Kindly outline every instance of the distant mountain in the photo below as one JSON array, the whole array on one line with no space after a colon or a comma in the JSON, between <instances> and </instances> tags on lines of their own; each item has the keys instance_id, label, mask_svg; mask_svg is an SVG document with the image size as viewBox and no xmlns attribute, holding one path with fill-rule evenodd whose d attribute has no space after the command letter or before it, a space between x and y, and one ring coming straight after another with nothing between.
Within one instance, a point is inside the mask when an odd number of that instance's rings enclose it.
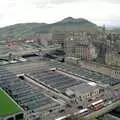
<instances>
[{"instance_id":1,"label":"distant mountain","mask_svg":"<svg viewBox=\"0 0 120 120\"><path fill-rule=\"evenodd\" d=\"M71 23L75 23L73 24L77 23L80 24L83 23L81 24L89 23L90 25L90 22L93 26L93 22L92 24L91 22L87 20L82 18L77 18L77 19L70 17L68 17L59 22L57 23L68 23L66 24ZM94 25L95 25L95 24L94 23Z\"/></svg>"},{"instance_id":2,"label":"distant mountain","mask_svg":"<svg viewBox=\"0 0 120 120\"><path fill-rule=\"evenodd\" d=\"M0 29L0 40L8 40L21 38L21 39L25 38L29 38L33 37L40 36L41 33L48 33L56 31L66 31L83 30L95 30L99 27L93 23L87 20L82 18L78 19L72 18L73 17L69 17L64 19L63 20L52 24L40 23L31 23L17 24L6 27Z\"/></svg>"},{"instance_id":3,"label":"distant mountain","mask_svg":"<svg viewBox=\"0 0 120 120\"><path fill-rule=\"evenodd\" d=\"M120 34L120 28L114 28L109 31L119 34Z\"/></svg>"},{"instance_id":4,"label":"distant mountain","mask_svg":"<svg viewBox=\"0 0 120 120\"><path fill-rule=\"evenodd\" d=\"M92 29L90 30L94 29L97 29L97 26L91 22L87 20L82 18L78 19L72 18L73 17L69 17L64 19L63 20L56 23L52 24L52 29L53 31L58 30L72 31L75 30L83 30Z\"/></svg>"},{"instance_id":5,"label":"distant mountain","mask_svg":"<svg viewBox=\"0 0 120 120\"><path fill-rule=\"evenodd\" d=\"M17 24L6 27L0 29L0 40L6 40L15 39L22 38L31 37L37 35L37 32L40 32L38 30L43 26L47 25L43 23L24 23L22 24Z\"/></svg>"}]
</instances>

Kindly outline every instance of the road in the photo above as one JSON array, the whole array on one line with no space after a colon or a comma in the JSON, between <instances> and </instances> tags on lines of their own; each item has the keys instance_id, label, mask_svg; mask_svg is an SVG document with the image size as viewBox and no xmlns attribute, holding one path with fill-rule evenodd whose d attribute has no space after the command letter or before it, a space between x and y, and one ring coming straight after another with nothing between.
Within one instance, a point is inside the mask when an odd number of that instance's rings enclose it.
<instances>
[{"instance_id":1,"label":"road","mask_svg":"<svg viewBox=\"0 0 120 120\"><path fill-rule=\"evenodd\" d=\"M120 105L120 100L118 101L113 103L99 110L100 111L93 112L89 114L84 117L86 119L94 118L102 115L106 113L107 113L113 109L114 109L118 106Z\"/></svg>"}]
</instances>

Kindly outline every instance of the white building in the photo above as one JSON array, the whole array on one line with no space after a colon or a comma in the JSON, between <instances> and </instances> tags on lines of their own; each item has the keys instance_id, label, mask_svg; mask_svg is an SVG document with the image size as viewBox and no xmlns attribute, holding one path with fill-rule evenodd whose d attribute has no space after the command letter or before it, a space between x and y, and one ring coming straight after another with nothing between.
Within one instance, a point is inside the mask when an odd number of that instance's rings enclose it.
<instances>
[{"instance_id":1,"label":"white building","mask_svg":"<svg viewBox=\"0 0 120 120\"><path fill-rule=\"evenodd\" d=\"M95 99L97 95L98 97L100 88L98 86L94 85L90 85L86 83L81 83L81 84L74 86L71 87L66 89L66 94L69 96L74 96L80 100L85 101L83 100L90 99Z\"/></svg>"}]
</instances>

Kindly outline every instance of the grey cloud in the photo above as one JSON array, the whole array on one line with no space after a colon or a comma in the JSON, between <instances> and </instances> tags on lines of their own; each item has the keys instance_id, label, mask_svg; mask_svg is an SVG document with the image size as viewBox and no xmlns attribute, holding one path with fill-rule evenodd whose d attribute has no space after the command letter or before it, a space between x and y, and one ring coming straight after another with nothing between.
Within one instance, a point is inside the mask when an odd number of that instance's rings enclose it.
<instances>
[{"instance_id":1,"label":"grey cloud","mask_svg":"<svg viewBox=\"0 0 120 120\"><path fill-rule=\"evenodd\" d=\"M0 16L0 20L3 20L4 16L5 16L3 12L3 15L1 12Z\"/></svg>"},{"instance_id":2,"label":"grey cloud","mask_svg":"<svg viewBox=\"0 0 120 120\"><path fill-rule=\"evenodd\" d=\"M105 1L111 3L116 3L120 4L120 0L49 0L52 2L50 3L57 4L61 4L75 2L85 2L90 1L88 2L92 1L90 2L95 1L101 1L99 2Z\"/></svg>"},{"instance_id":3,"label":"grey cloud","mask_svg":"<svg viewBox=\"0 0 120 120\"><path fill-rule=\"evenodd\" d=\"M108 2L112 3L116 3L120 4L120 0L105 0Z\"/></svg>"},{"instance_id":4,"label":"grey cloud","mask_svg":"<svg viewBox=\"0 0 120 120\"><path fill-rule=\"evenodd\" d=\"M7 7L11 8L15 6L16 5L18 1L16 0L9 0L7 3Z\"/></svg>"},{"instance_id":5,"label":"grey cloud","mask_svg":"<svg viewBox=\"0 0 120 120\"><path fill-rule=\"evenodd\" d=\"M52 2L50 3L57 4L61 4L74 2L80 1L79 2L84 0L49 0Z\"/></svg>"},{"instance_id":6,"label":"grey cloud","mask_svg":"<svg viewBox=\"0 0 120 120\"><path fill-rule=\"evenodd\" d=\"M32 2L35 7L38 8L45 8L49 5L49 1L47 0L35 0Z\"/></svg>"},{"instance_id":7,"label":"grey cloud","mask_svg":"<svg viewBox=\"0 0 120 120\"><path fill-rule=\"evenodd\" d=\"M50 4L61 4L65 3L79 1L77 0L72 1L74 0L36 0L32 3L38 7L42 8L48 6Z\"/></svg>"},{"instance_id":8,"label":"grey cloud","mask_svg":"<svg viewBox=\"0 0 120 120\"><path fill-rule=\"evenodd\" d=\"M115 3L120 4L120 0L95 0L101 2L102 2ZM91 1L93 0L88 0Z\"/></svg>"},{"instance_id":9,"label":"grey cloud","mask_svg":"<svg viewBox=\"0 0 120 120\"><path fill-rule=\"evenodd\" d=\"M120 0L32 0L34 5L36 6L34 7L41 8L47 8L52 6L50 5L57 5L67 3L73 3L80 2L78 3L82 2L80 3L84 2L87 3L87 1L91 2L89 1L94 2L92 1L97 2L95 1L103 2L101 1L105 2L105 1L109 3L113 3L120 4ZM13 0L13 1L14 1L15 0Z\"/></svg>"}]
</instances>

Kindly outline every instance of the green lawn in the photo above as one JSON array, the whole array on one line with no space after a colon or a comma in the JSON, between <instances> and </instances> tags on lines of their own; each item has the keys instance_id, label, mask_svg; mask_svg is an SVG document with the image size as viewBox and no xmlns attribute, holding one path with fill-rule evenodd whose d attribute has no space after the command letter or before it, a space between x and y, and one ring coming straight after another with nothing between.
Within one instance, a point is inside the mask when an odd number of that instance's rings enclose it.
<instances>
[{"instance_id":1,"label":"green lawn","mask_svg":"<svg viewBox=\"0 0 120 120\"><path fill-rule=\"evenodd\" d=\"M10 98L12 97L8 97L10 96L4 91L0 88L0 117L6 117L10 115L12 115L17 113L22 112L22 108L18 105L16 104L18 103L13 102L15 101Z\"/></svg>"}]
</instances>

